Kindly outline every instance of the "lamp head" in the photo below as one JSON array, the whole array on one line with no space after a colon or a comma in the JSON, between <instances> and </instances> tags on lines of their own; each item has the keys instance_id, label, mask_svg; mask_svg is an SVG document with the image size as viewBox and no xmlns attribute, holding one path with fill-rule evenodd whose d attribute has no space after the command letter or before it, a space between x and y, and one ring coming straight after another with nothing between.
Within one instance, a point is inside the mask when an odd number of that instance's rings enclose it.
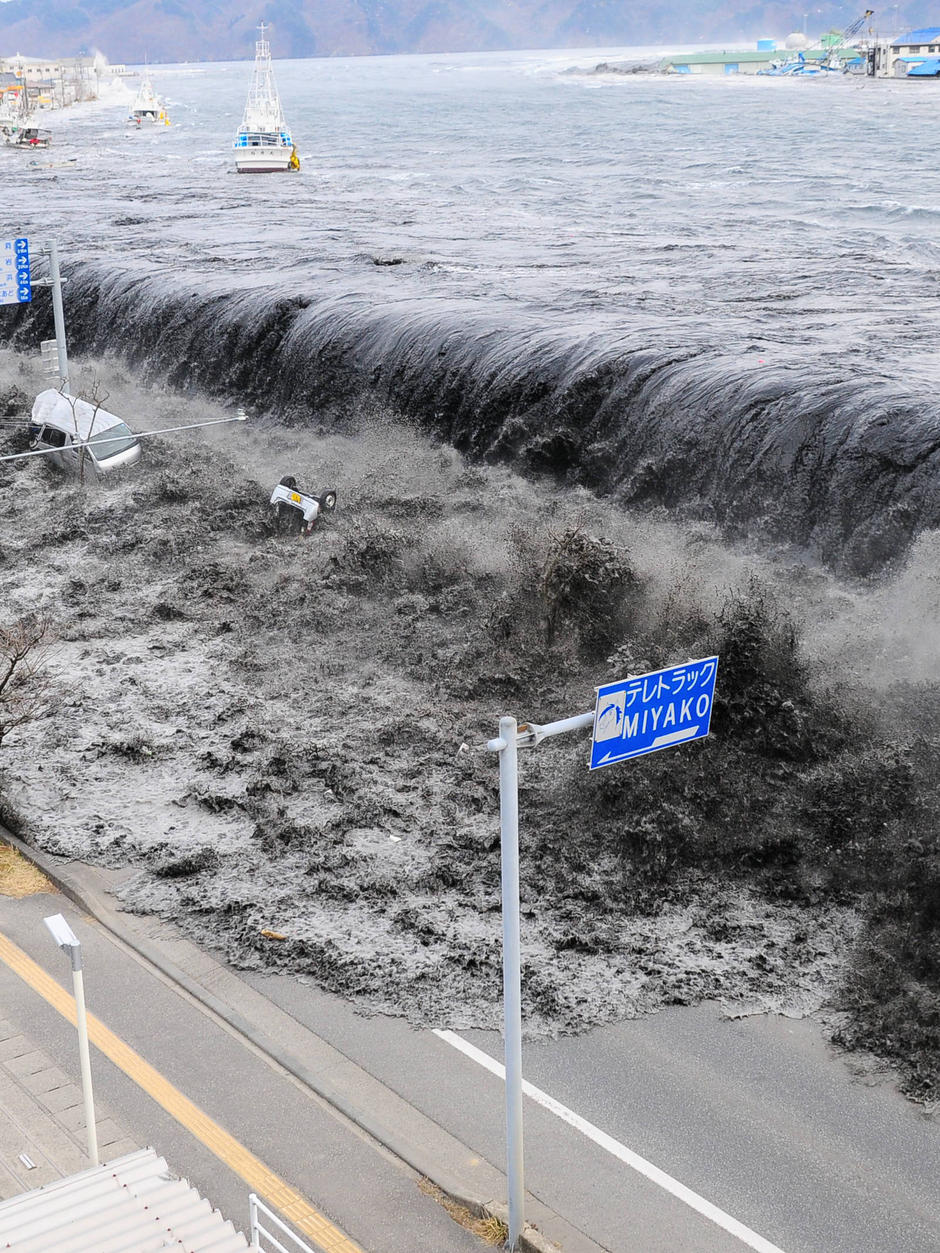
<instances>
[{"instance_id":1,"label":"lamp head","mask_svg":"<svg viewBox=\"0 0 940 1253\"><path fill-rule=\"evenodd\" d=\"M57 914L44 918L44 922L57 945L70 955L73 970L81 970L81 946L80 942L65 919L63 915Z\"/></svg>"}]
</instances>

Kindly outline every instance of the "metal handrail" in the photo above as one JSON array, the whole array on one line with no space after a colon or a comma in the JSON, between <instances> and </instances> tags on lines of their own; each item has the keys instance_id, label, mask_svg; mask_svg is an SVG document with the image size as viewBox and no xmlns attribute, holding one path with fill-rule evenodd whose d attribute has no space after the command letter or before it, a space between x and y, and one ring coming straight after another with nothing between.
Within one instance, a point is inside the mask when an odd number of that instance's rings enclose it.
<instances>
[{"instance_id":1,"label":"metal handrail","mask_svg":"<svg viewBox=\"0 0 940 1253\"><path fill-rule=\"evenodd\" d=\"M267 1246L262 1246L261 1241L262 1234L278 1253L325 1253L322 1246L313 1247L299 1237L254 1193L249 1193L250 1234L251 1248L259 1253L269 1253ZM277 1225L281 1233L289 1238L294 1244L290 1249L280 1242L273 1232L267 1230L260 1221L259 1212L263 1213L265 1217Z\"/></svg>"}]
</instances>

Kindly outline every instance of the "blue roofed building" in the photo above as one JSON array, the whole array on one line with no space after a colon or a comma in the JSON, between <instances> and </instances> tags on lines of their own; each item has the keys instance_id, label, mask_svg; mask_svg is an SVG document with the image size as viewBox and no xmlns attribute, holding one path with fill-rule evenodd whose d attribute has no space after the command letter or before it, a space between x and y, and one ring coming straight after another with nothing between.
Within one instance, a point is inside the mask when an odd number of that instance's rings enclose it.
<instances>
[{"instance_id":1,"label":"blue roofed building","mask_svg":"<svg viewBox=\"0 0 940 1253\"><path fill-rule=\"evenodd\" d=\"M913 30L894 39L891 44L894 74L898 77L940 77L940 26Z\"/></svg>"}]
</instances>

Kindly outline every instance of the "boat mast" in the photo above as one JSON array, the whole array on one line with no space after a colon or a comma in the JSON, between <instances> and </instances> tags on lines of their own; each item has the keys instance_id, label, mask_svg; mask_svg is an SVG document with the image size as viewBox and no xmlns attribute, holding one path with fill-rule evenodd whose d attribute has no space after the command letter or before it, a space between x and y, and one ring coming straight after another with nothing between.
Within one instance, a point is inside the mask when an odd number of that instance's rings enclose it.
<instances>
[{"instance_id":1,"label":"boat mast","mask_svg":"<svg viewBox=\"0 0 940 1253\"><path fill-rule=\"evenodd\" d=\"M266 25L262 22L259 26L260 37L256 44L256 58L242 125L242 129L252 132L278 132L284 129L285 123L274 79L269 44L265 37Z\"/></svg>"}]
</instances>

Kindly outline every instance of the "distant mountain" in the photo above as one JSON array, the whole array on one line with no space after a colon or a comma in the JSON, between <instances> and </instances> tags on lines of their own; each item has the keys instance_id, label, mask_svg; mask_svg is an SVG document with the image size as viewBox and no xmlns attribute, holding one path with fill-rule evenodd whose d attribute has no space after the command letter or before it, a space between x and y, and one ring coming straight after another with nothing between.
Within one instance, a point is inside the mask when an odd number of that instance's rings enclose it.
<instances>
[{"instance_id":1,"label":"distant mountain","mask_svg":"<svg viewBox=\"0 0 940 1253\"><path fill-rule=\"evenodd\" d=\"M727 0L674 0L664 3L615 0L259 0L248 9L241 0L39 0L11 0L0 4L0 54L67 56L99 50L115 63L229 60L251 57L259 18L271 23L272 51L277 58L420 52L492 51L524 48L707 43L747 43L762 35L780 38L804 27L804 6L771 2L739 8ZM875 16L875 27L886 35L938 21L940 10L916 2L896 16L894 5ZM826 4L810 13L809 35L845 27L864 11L842 5Z\"/></svg>"}]
</instances>

